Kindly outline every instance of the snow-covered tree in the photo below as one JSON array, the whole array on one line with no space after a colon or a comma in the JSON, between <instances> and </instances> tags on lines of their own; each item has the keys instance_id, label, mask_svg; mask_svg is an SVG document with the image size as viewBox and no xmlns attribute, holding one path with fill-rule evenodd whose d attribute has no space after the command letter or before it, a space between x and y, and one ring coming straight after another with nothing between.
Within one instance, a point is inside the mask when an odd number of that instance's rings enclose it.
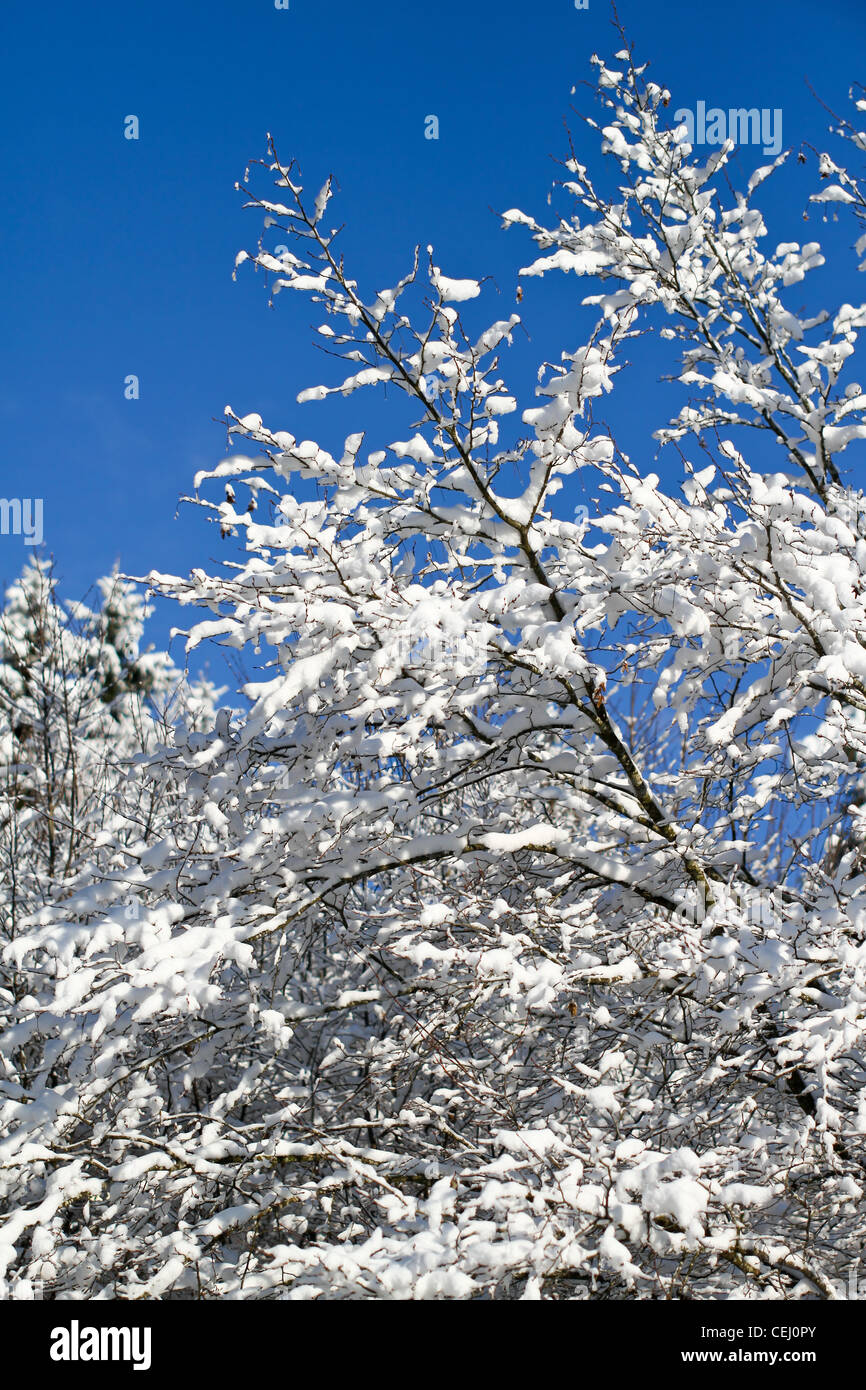
<instances>
[{"instance_id":1,"label":"snow-covered tree","mask_svg":"<svg viewBox=\"0 0 866 1390\"><path fill-rule=\"evenodd\" d=\"M754 171L744 192L730 192L732 143L698 159L669 97L624 50L595 64L603 116L565 159L564 211L551 226L513 208L503 222L529 229L539 253L519 274L588 276L599 318L591 337L541 365L532 404L501 365L519 316L470 328L482 284L445 275L428 249L395 287L367 294L350 278L329 223L330 182L311 200L271 146L264 168L278 192L249 194L279 249L238 256L319 306L321 338L350 374L301 394L301 403L387 385L393 427L380 439L352 433L341 452L227 409L235 450L196 482L196 500L246 551L217 574L150 575L151 588L209 614L187 637L264 655L265 668L209 731L182 727L141 766L141 787L172 788L177 814L132 842L110 831L114 868L81 873L76 891L36 912L7 956L29 971L30 989L4 1039L0 1252L9 1267L69 1296L295 1298L835 1297L841 1273L859 1253L866 1117L863 778L866 759L866 522L848 469L866 432L866 396L849 376L866 305L801 316L788 292L823 262L818 242L770 247L755 193L787 157ZM642 333L680 388L660 386L653 447L669 445L666 480L628 459L592 407L615 387L628 341ZM844 196L812 195L858 212L856 180L822 154ZM14 1061L22 1037L42 1039L44 1066L23 1076ZM606 168L597 178L583 161L599 137ZM225 489L218 503L197 495L213 479Z\"/></svg>"},{"instance_id":2,"label":"snow-covered tree","mask_svg":"<svg viewBox=\"0 0 866 1390\"><path fill-rule=\"evenodd\" d=\"M147 606L133 585L114 574L97 581L97 606L59 600L53 567L39 558L29 563L7 593L0 613L0 765L2 769L0 840L5 911L1 928L11 940L18 924L40 905L53 900L76 872L91 863L96 840L118 806L111 798L126 770L124 762L152 746L158 732L167 738L172 715L199 699L208 704L207 693L189 690L166 653L140 649Z\"/></svg>"},{"instance_id":3,"label":"snow-covered tree","mask_svg":"<svg viewBox=\"0 0 866 1390\"><path fill-rule=\"evenodd\" d=\"M172 722L186 714L205 726L213 707L213 691L203 682L187 684L166 654L140 647L148 607L132 585L115 575L97 581L95 606L61 601L52 566L38 557L26 565L19 579L8 588L0 615L0 940L5 948L0 958L0 1019L5 1026L32 1008L31 977L15 960L35 913L65 900L85 880L112 875L112 847L120 836L125 848L158 829L165 832L170 799L151 783L129 777L135 762L171 736ZM12 1093L24 1095L32 1076L49 1074L55 1083L66 1076L38 1029L23 1028L4 1059L4 1073L12 1067L18 1080ZM125 910L134 918L138 908L130 895Z\"/></svg>"}]
</instances>

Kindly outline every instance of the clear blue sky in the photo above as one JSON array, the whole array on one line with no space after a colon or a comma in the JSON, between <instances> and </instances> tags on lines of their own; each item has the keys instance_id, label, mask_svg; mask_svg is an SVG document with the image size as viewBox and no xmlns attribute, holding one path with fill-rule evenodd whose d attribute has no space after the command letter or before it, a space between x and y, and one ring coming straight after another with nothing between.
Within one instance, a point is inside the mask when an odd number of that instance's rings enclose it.
<instances>
[{"instance_id":1,"label":"clear blue sky","mask_svg":"<svg viewBox=\"0 0 866 1390\"><path fill-rule=\"evenodd\" d=\"M504 293L481 309L486 322L512 310L514 271L531 258L531 243L516 229L505 235L492 211L517 206L542 215L574 84L591 76L588 58L619 47L604 0L578 12L571 0L442 0L430 5L397 0L293 0L287 12L264 0L150 0L143 4L4 0L0 29L5 59L1 94L3 301L0 496L44 497L46 538L69 596L78 596L118 559L125 572L186 571L224 552L200 511L175 506L197 469L215 465L224 452L223 407L260 412L268 425L333 444L353 427L352 400L339 403L339 429L326 425L328 406L294 404L298 389L332 377L310 345L312 312L297 296L269 311L259 276L231 274L236 250L255 243L260 223L232 187L272 130L283 158L297 156L309 185L333 171L342 186L334 221L345 221L355 276L371 290L395 282L417 242L434 244L438 262L450 276L494 274ZM782 107L785 147L807 139L823 146L827 118L805 86L806 77L827 102L843 110L850 82L866 78L866 6L862 0L729 0L723 7L671 0L620 0L619 16L654 77L672 88L673 105ZM522 308L538 359L579 345L592 321L578 306L582 286L570 277L548 285L530 281ZM794 185L780 181L766 207L776 239L853 240L814 216L808 230L784 198ZM615 396L606 416L641 445L635 422L663 423L649 376ZM819 284L828 302L857 295L866 280L828 270ZM20 537L0 538L0 580L11 580L29 552ZM126 402L122 385L128 372L140 376L141 399ZM431 112L440 118L439 142L424 140L423 122ZM123 121L130 113L140 117L140 140L124 140ZM765 159L749 149L738 157L746 171ZM188 613L158 619L156 638Z\"/></svg>"}]
</instances>

